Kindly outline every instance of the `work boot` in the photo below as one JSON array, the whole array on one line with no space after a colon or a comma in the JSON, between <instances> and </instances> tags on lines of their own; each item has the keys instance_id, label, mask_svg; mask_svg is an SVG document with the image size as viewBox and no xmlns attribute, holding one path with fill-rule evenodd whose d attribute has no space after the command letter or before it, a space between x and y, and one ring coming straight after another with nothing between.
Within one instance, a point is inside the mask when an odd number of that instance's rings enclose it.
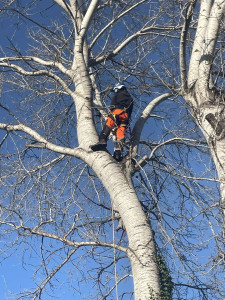
<instances>
[{"instance_id":1,"label":"work boot","mask_svg":"<svg viewBox=\"0 0 225 300\"><path fill-rule=\"evenodd\" d=\"M99 140L99 142L89 147L94 151L105 151L107 146L107 142L104 140Z\"/></svg>"},{"instance_id":2,"label":"work boot","mask_svg":"<svg viewBox=\"0 0 225 300\"><path fill-rule=\"evenodd\" d=\"M89 147L94 151L105 151L107 146L107 139L109 135L111 130L110 129L107 125L104 125L102 132L100 134L99 138L99 142L96 144Z\"/></svg>"},{"instance_id":3,"label":"work boot","mask_svg":"<svg viewBox=\"0 0 225 300\"><path fill-rule=\"evenodd\" d=\"M114 158L117 162L121 162L123 158L122 157L121 151L119 150L115 150L114 153L113 158L114 156Z\"/></svg>"}]
</instances>

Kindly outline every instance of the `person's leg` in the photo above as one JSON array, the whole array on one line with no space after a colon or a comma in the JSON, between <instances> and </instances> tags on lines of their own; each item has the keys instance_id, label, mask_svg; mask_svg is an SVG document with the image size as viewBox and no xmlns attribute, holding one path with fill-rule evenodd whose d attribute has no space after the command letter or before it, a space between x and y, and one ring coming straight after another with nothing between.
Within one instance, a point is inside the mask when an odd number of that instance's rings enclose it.
<instances>
[{"instance_id":1,"label":"person's leg","mask_svg":"<svg viewBox=\"0 0 225 300\"><path fill-rule=\"evenodd\" d=\"M122 156L123 145L125 138L125 133L128 122L129 121L129 117L127 113L122 111L122 113L121 114L121 109L119 113L118 111L117 124L116 137L116 141L114 144L114 157L118 162L122 161L123 157Z\"/></svg>"},{"instance_id":2,"label":"person's leg","mask_svg":"<svg viewBox=\"0 0 225 300\"><path fill-rule=\"evenodd\" d=\"M93 145L90 147L93 151L97 151L106 150L107 142L108 137L111 131L115 124L115 122L109 117L108 116L106 124L103 127L102 131L99 136L99 142L97 144Z\"/></svg>"},{"instance_id":3,"label":"person's leg","mask_svg":"<svg viewBox=\"0 0 225 300\"><path fill-rule=\"evenodd\" d=\"M118 162L122 161L122 155L123 143L124 143L126 127L124 126L119 125L116 131L116 140L114 144L114 154L113 156Z\"/></svg>"},{"instance_id":4,"label":"person's leg","mask_svg":"<svg viewBox=\"0 0 225 300\"><path fill-rule=\"evenodd\" d=\"M111 128L105 124L102 130L102 131L99 136L99 142L100 144L104 144L107 145L107 140L109 135L111 131Z\"/></svg>"}]
</instances>

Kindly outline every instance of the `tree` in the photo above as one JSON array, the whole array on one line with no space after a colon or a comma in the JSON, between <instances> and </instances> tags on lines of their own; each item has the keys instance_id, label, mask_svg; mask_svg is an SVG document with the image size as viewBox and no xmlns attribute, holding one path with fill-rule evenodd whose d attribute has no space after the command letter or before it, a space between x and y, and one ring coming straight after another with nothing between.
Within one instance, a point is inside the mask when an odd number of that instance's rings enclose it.
<instances>
[{"instance_id":1,"label":"tree","mask_svg":"<svg viewBox=\"0 0 225 300\"><path fill-rule=\"evenodd\" d=\"M1 3L3 17L15 20L14 28L19 36L26 29L21 46L17 37L9 40L10 47L2 47L0 65L2 72L2 109L1 178L3 194L1 204L1 227L3 236L10 236L3 250L7 255L24 244L36 249L39 242L41 258L35 273L43 272L41 280L34 289L21 294L21 298L41 299L65 265L76 266L85 280L88 275L96 282L100 299L105 299L115 291L117 297L124 297L133 291L120 290L119 283L131 276L127 261L128 257L132 271L135 299L172 299L171 290L176 287L176 295L180 299L185 287L195 290L203 298L212 295L219 299L225 295L223 289L218 287L221 282L221 266L223 242L218 224L221 218L214 190L208 183L215 180L207 164L202 176L190 166L189 155L199 155L202 162L207 161L207 148L210 149L218 173L223 204L224 199L223 110L223 22L225 2L221 0L209 1L158 2L144 1L74 1L57 0L49 4L34 1ZM136 101L136 111L133 123L132 139L126 144L127 154L122 163L117 163L108 152L92 152L89 147L98 140L98 132L104 119L112 83L121 80L127 83ZM207 245L216 245L217 252L205 262L203 270L192 270L196 264L191 255ZM157 120L162 118L166 119L156 131L151 133L151 144L144 129L151 115ZM120 239L115 231L116 218L123 221L127 235ZM189 119L184 130L184 113L188 117L190 113L205 136L205 141L200 132ZM83 267L79 265L79 256L82 262L93 258L90 271L84 274ZM168 266L171 248L177 256L170 268L177 278L170 277ZM166 297L162 278L168 278L169 286ZM179 41L180 58L177 62L177 41ZM173 210L174 199L179 199L179 205ZM175 264L183 267L184 273L178 268L173 270ZM181 119L175 114L182 108ZM194 243L193 236L199 240L198 244ZM189 61L189 70L187 75L187 61ZM182 98L189 106L188 111ZM169 196L171 203L165 201ZM176 187L176 193L170 191ZM211 239L207 238L209 230ZM170 123L169 131L166 122Z\"/></svg>"},{"instance_id":2,"label":"tree","mask_svg":"<svg viewBox=\"0 0 225 300\"><path fill-rule=\"evenodd\" d=\"M192 106L196 120L205 136L215 162L220 181L222 202L222 206L223 208L224 196L224 172L223 137L223 117L224 95L223 82L224 76L223 71L221 72L216 55L219 51L220 41L216 47L220 32L219 29L221 24L223 28L224 12L225 8L224 1L202 1L199 14L199 20L191 55L188 78L186 75L184 57L184 47L181 47L181 67L183 96ZM187 24L190 17L187 11ZM192 5L191 4L188 11L192 11ZM223 51L220 55L222 60L223 55ZM221 83L222 89L217 86ZM223 33L220 40L223 41ZM185 36L185 28L184 30L184 38Z\"/></svg>"}]
</instances>

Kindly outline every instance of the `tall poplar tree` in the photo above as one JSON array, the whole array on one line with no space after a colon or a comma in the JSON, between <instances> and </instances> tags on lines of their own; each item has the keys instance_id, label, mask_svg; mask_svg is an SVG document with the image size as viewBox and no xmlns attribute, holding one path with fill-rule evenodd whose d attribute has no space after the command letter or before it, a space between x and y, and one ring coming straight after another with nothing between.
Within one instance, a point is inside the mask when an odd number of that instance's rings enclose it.
<instances>
[{"instance_id":1,"label":"tall poplar tree","mask_svg":"<svg viewBox=\"0 0 225 300\"><path fill-rule=\"evenodd\" d=\"M1 112L1 184L2 188L1 209L1 236L8 236L2 251L8 255L17 248L21 251L21 245L28 245L30 253L40 247L40 260L35 272L38 279L40 269L42 277L35 288L22 292L18 298L44 299L49 289L67 265L71 271L76 267L82 275L79 280L93 279L95 283L97 299L111 299L113 293L118 300L133 295L136 300L155 299L172 299L172 291L180 296L184 288L196 290L204 299L206 292L220 299L224 293L223 288L218 286L223 242L219 225L221 218L220 209L224 210L225 193L224 116L224 22L225 0L162 1L136 0L126 1L76 0L28 1L0 1L3 20L10 20L8 40L2 44L0 62L2 87ZM120 81L126 85L136 102L131 124L132 132L124 147L124 160L119 163L106 151L91 152L90 146L98 141L98 135L104 123L111 95L110 91L113 85ZM196 272L191 269L195 264L192 254L210 243L207 237L209 230L218 252L212 260L208 260L200 276L200 263ZM204 183L214 181L211 171L203 166L209 149L217 170L221 193L221 205L210 196L211 186ZM197 170L190 168L190 158L198 154L202 161L200 176ZM132 276L134 288L130 290L120 287L121 283ZM116 233L117 222L123 223L126 235ZM207 273L217 269L212 282L207 284ZM189 119L186 128L182 128L185 114L188 119L191 115L197 126ZM179 109L182 114L180 120L176 113ZM180 202L177 207L169 201ZM199 245L194 244L195 234ZM157 124L160 119L162 123L160 129ZM83 267L92 257L92 262ZM152 136L146 138L150 130ZM170 264L171 256L175 263ZM81 297L86 298L81 290Z\"/></svg>"}]
</instances>

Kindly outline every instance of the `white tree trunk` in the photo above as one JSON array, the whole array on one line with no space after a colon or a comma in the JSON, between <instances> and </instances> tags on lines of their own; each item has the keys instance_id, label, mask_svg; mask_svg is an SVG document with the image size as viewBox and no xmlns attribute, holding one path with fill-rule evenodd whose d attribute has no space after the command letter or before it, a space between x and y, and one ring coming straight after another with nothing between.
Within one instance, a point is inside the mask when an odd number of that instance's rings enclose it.
<instances>
[{"instance_id":1,"label":"white tree trunk","mask_svg":"<svg viewBox=\"0 0 225 300\"><path fill-rule=\"evenodd\" d=\"M207 102L204 98L205 103L201 107L200 109L194 109L193 114L201 130L204 135L211 153L213 160L215 164L220 184L221 198L221 207L224 217L223 221L224 225L224 235L225 233L225 110L225 106L223 102L214 103L209 101ZM196 89L194 98L189 94L188 98L191 103L200 102L195 97L199 98L203 95ZM214 115L216 120L216 125L214 126L207 120L207 116L210 114ZM219 135L216 131L219 124L222 129ZM207 88L208 100L210 97L210 92ZM211 95L211 97L215 97L215 95Z\"/></svg>"},{"instance_id":2,"label":"white tree trunk","mask_svg":"<svg viewBox=\"0 0 225 300\"><path fill-rule=\"evenodd\" d=\"M118 164L111 155L106 152L96 152L90 151L82 158L93 170L101 181L111 197L112 207L117 209L121 217L124 225L126 229L129 245L127 252L132 268L135 295L135 299L140 300L150 299L151 295L156 297L160 292L160 283L156 258L156 252L153 232L148 218L145 214L131 182L127 179L125 171L121 164ZM75 96L76 109L77 115L77 127L79 146L84 149L89 150L89 145L96 141L97 136L92 117L92 109L90 109L91 102L83 97Z\"/></svg>"},{"instance_id":3,"label":"white tree trunk","mask_svg":"<svg viewBox=\"0 0 225 300\"><path fill-rule=\"evenodd\" d=\"M199 63L198 88L202 95L200 104L205 103L205 97L208 97L207 92L208 86L209 88L210 74L211 66L213 61L214 55L214 51L218 36L219 29L221 22L223 16L225 11L225 7L224 0L215 1L211 9L210 15L208 20L208 24L205 33L204 43L202 44L203 48L201 51L201 55Z\"/></svg>"},{"instance_id":4,"label":"white tree trunk","mask_svg":"<svg viewBox=\"0 0 225 300\"><path fill-rule=\"evenodd\" d=\"M132 268L134 285L135 299L140 300L150 299L150 295L157 295L160 291L160 286L156 256L156 252L153 234L151 227L143 211L139 201L131 183L127 179L120 165L106 152L95 152L89 151L84 160L95 172L109 193L112 203L112 207L116 207L122 219L125 226L129 243L129 248L127 252ZM76 90L73 96L74 102L76 106L77 124L77 130L79 147L88 150L90 145L96 142L98 138L93 120L92 97L92 89L91 82L87 68L84 50L85 36L90 21L99 0L92 0L92 1L84 17L80 16L79 23L75 24L75 28L80 27L79 32L75 41L74 50L74 58L72 66L72 71L74 71L74 81Z\"/></svg>"},{"instance_id":5,"label":"white tree trunk","mask_svg":"<svg viewBox=\"0 0 225 300\"><path fill-rule=\"evenodd\" d=\"M210 80L212 63L215 55L215 49L221 23L225 13L225 0L201 0L201 5L200 9L197 29L190 61L188 79L188 90L183 92L183 95L186 101L192 105L194 116L206 139L216 166L220 183L222 202L222 208L225 221L225 139L225 135L224 131L225 125L224 101L221 90L221 95L216 94L216 88L211 90ZM213 122L206 118L211 114L214 119ZM221 129L219 133L218 132L219 126Z\"/></svg>"},{"instance_id":6,"label":"white tree trunk","mask_svg":"<svg viewBox=\"0 0 225 300\"><path fill-rule=\"evenodd\" d=\"M116 163L114 159L107 153L103 152L98 152L89 155L92 162L91 166L110 194L113 204L118 210L121 216L126 229L127 235L129 242L129 247L127 253L131 263L134 283L135 299L140 300L150 299L151 293L155 295L159 294L160 290L160 284L156 259L156 252L153 232L146 216L142 209L141 205L133 188L127 180L125 175L122 170L120 164Z\"/></svg>"},{"instance_id":7,"label":"white tree trunk","mask_svg":"<svg viewBox=\"0 0 225 300\"><path fill-rule=\"evenodd\" d=\"M205 118L208 114L212 114L218 117L217 122L222 121L222 127L225 123L223 120L225 120L225 115L223 111L225 107L224 104L220 105L212 105L208 104L201 108L201 112L198 117L200 126L205 137L211 153L218 173L218 178L220 182L221 200L221 208L223 212L224 218L224 226L225 224L225 127L219 135L217 135L215 130ZM225 225L224 228L225 230Z\"/></svg>"},{"instance_id":8,"label":"white tree trunk","mask_svg":"<svg viewBox=\"0 0 225 300\"><path fill-rule=\"evenodd\" d=\"M202 0L201 3L200 12L199 14L198 25L194 42L192 50L192 53L189 66L188 82L188 86L191 87L195 83L198 78L199 74L199 68L198 70L201 55L202 55L203 50L204 40L206 30L209 16L212 4L212 0Z\"/></svg>"}]
</instances>

